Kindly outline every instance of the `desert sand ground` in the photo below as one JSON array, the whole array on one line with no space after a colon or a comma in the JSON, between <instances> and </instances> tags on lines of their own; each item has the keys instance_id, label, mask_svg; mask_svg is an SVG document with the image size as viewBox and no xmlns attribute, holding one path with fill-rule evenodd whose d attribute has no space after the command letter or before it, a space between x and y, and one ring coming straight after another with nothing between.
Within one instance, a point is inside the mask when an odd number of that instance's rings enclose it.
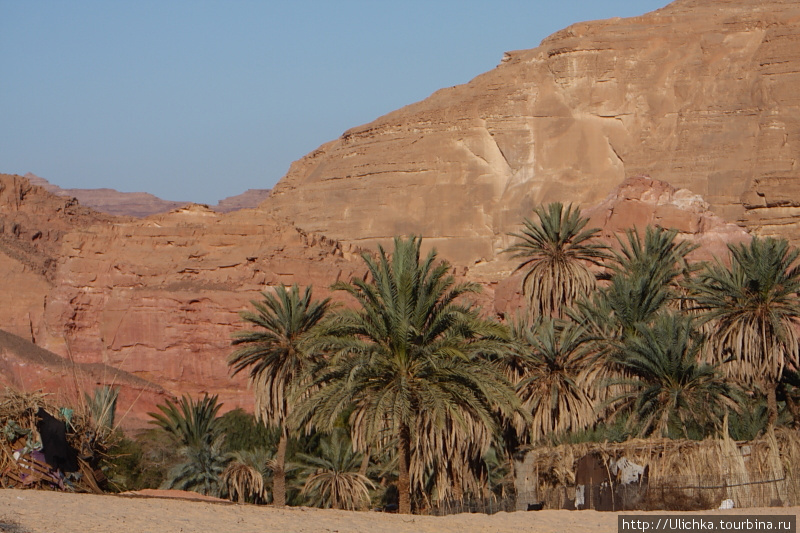
<instances>
[{"instance_id":1,"label":"desert sand ground","mask_svg":"<svg viewBox=\"0 0 800 533\"><path fill-rule=\"evenodd\" d=\"M604 513L593 511L554 511L499 513L494 515L462 514L445 517L407 516L369 512L351 512L302 508L275 509L270 507L161 498L108 495L94 495L0 489L0 531L10 531L38 533L100 533L113 532L130 533L303 532L363 532L372 533L451 532L456 533L479 532L537 532L577 532L610 533L617 531L617 513ZM705 511L706 514L798 514L800 507L775 509L737 509L725 511ZM20 526L8 528L11 522Z\"/></svg>"}]
</instances>

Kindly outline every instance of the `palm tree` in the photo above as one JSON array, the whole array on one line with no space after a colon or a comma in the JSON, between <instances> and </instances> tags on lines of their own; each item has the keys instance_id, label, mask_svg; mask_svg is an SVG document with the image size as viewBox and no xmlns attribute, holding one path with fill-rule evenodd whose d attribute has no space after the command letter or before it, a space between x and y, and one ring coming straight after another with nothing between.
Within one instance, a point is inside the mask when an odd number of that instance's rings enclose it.
<instances>
[{"instance_id":1,"label":"palm tree","mask_svg":"<svg viewBox=\"0 0 800 533\"><path fill-rule=\"evenodd\" d=\"M159 413L147 413L153 418L151 422L172 436L181 446L181 452L186 460L171 471L164 485L165 488L195 491L208 495L217 495L219 491L219 477L225 467L227 457L221 450L224 439L217 414L221 406L216 395L211 397L206 394L203 398L195 402L186 394L177 404L168 399L165 405L158 405Z\"/></svg>"},{"instance_id":2,"label":"palm tree","mask_svg":"<svg viewBox=\"0 0 800 533\"><path fill-rule=\"evenodd\" d=\"M277 287L274 294L262 293L263 302L251 301L257 312L242 312L241 317L260 329L253 331L246 331L235 334L232 344L240 347L232 353L228 360L233 375L244 370L249 370L249 378L255 392L257 418L261 421L281 428L281 435L275 460L273 495L275 505L281 507L285 505L286 483L285 461L289 435L287 420L293 406L288 400L293 391L307 387L305 377L321 356L307 347L309 332L318 324L330 307L330 299L312 302L312 288L308 286L301 297L297 284L288 289L282 285Z\"/></svg>"},{"instance_id":3,"label":"palm tree","mask_svg":"<svg viewBox=\"0 0 800 533\"><path fill-rule=\"evenodd\" d=\"M216 395L209 397L206 393L203 398L195 402L191 397L185 394L177 404L167 399L165 405L157 405L160 413L151 412L147 414L153 418L150 422L168 433L183 446L198 448L210 445L222 433L217 415L222 405Z\"/></svg>"},{"instance_id":4,"label":"palm tree","mask_svg":"<svg viewBox=\"0 0 800 533\"><path fill-rule=\"evenodd\" d=\"M224 489L224 493L231 499L240 503L245 502L260 503L269 501L269 494L266 481L272 478L272 473L275 467L275 463L272 452L264 448L258 448L252 451L240 450L233 453L230 462L221 476L220 481Z\"/></svg>"},{"instance_id":5,"label":"palm tree","mask_svg":"<svg viewBox=\"0 0 800 533\"><path fill-rule=\"evenodd\" d=\"M599 265L601 261L607 258L607 246L593 241L600 230L596 228L584 229L588 222L587 218L581 217L579 209L556 202L535 208L534 212L538 217L538 223L525 217L522 232L509 234L520 240L504 251L515 254L511 258L520 258L524 260L515 270L526 270L523 280L523 293L530 298L531 310L538 315L563 317L564 310L572 305L575 300L590 293L596 286L596 277L589 269L589 264Z\"/></svg>"},{"instance_id":6,"label":"palm tree","mask_svg":"<svg viewBox=\"0 0 800 533\"><path fill-rule=\"evenodd\" d=\"M331 353L331 360L319 368L314 383L318 389L297 408L298 420L309 420L322 429L329 429L343 410L353 407L350 419L354 445L363 452L371 443L379 447L393 446L399 462L398 492L400 512L409 513L411 509L411 481L412 451L430 450L421 440L432 436L421 431L420 426L434 428L437 437L449 423L460 435L471 436L482 431L491 435L495 429L494 408L509 412L518 404L510 385L482 355L508 349L507 331L500 324L480 318L471 305L458 303L461 297L479 291L479 285L472 283L456 283L447 262L436 264L435 250L420 260L421 239L413 237L407 239L395 238L392 258L379 246L378 259L362 254L372 280L352 279L350 283L337 283L333 288L349 293L357 302L358 308L340 310L322 327L317 343ZM429 464L432 458L416 456L420 465Z\"/></svg>"},{"instance_id":7,"label":"palm tree","mask_svg":"<svg viewBox=\"0 0 800 533\"><path fill-rule=\"evenodd\" d=\"M686 241L676 241L677 231L647 226L643 240L637 229L626 230L626 240L618 238L620 249L614 251L612 259L607 264L611 271L609 285L578 305L583 315L578 320L583 323L585 318L589 318L589 325L602 324L601 329L612 330L617 337L624 337L634 332L636 325L650 322L659 312L680 299L678 280L693 271L686 261L686 256L697 247Z\"/></svg>"},{"instance_id":8,"label":"palm tree","mask_svg":"<svg viewBox=\"0 0 800 533\"><path fill-rule=\"evenodd\" d=\"M104 386L95 388L92 397L88 393L84 393L84 399L90 416L93 421L98 434L106 436L114 430L117 401L120 389L104 385Z\"/></svg>"},{"instance_id":9,"label":"palm tree","mask_svg":"<svg viewBox=\"0 0 800 533\"><path fill-rule=\"evenodd\" d=\"M345 429L337 428L332 434L320 441L317 455L297 454L306 477L302 493L312 500L314 507L355 510L369 503L369 489L375 487L371 480L359 472L363 456L353 450L351 441Z\"/></svg>"},{"instance_id":10,"label":"palm tree","mask_svg":"<svg viewBox=\"0 0 800 533\"><path fill-rule=\"evenodd\" d=\"M547 435L584 429L594 422L594 399L592 393L591 348L583 328L575 323L543 318L527 328L517 325L512 330L519 347L519 351L525 371L522 377L516 384L517 393L521 400L523 408L532 414L529 426L531 442L535 443Z\"/></svg>"},{"instance_id":11,"label":"palm tree","mask_svg":"<svg viewBox=\"0 0 800 533\"><path fill-rule=\"evenodd\" d=\"M702 438L706 433L719 427L728 409L738 410L736 391L723 381L715 366L702 363L698 359L704 339L696 333L691 318L674 312L660 314L651 324L636 324L636 334L629 336L620 343L615 362L622 367L630 377L616 380L615 385L622 385L623 391L610 401L617 412L630 413L629 421L638 425L640 436L656 435L673 438Z\"/></svg>"},{"instance_id":12,"label":"palm tree","mask_svg":"<svg viewBox=\"0 0 800 533\"><path fill-rule=\"evenodd\" d=\"M729 244L730 268L718 262L708 265L689 287L695 303L695 309L700 311L703 322L707 323L710 338L709 357L714 361L725 363L722 367L728 374L745 383L759 385L766 390L769 413L769 426L774 425L778 415L776 390L785 368L798 366L798 338L796 328L800 322L800 268L796 264L800 251L790 246L786 240L754 237L749 244Z\"/></svg>"},{"instance_id":13,"label":"palm tree","mask_svg":"<svg viewBox=\"0 0 800 533\"><path fill-rule=\"evenodd\" d=\"M202 446L184 446L180 452L187 458L184 462L176 466L169 474L162 488L192 491L207 495L218 496L220 492L219 482L229 458L221 449L225 435L219 435L214 441Z\"/></svg>"}]
</instances>

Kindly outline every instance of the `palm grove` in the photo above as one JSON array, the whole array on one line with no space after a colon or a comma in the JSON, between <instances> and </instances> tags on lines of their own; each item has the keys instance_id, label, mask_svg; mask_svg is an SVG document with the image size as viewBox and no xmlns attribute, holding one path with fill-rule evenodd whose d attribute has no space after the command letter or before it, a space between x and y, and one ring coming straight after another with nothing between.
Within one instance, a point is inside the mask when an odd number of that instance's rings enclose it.
<instances>
[{"instance_id":1,"label":"palm grove","mask_svg":"<svg viewBox=\"0 0 800 533\"><path fill-rule=\"evenodd\" d=\"M752 439L769 426L797 423L798 341L795 328L800 317L798 251L783 240L755 237L747 244L729 245L729 256L701 265L686 260L695 247L679 239L676 231L653 227L625 232L612 247L603 244L576 208L555 203L535 209L506 252L519 261L528 310L504 323L486 316L469 298L481 289L476 283L457 282L448 263L437 259L435 251L422 255L420 238L394 238L394 250L362 255L369 277L336 283L331 289L345 293L351 303L344 307L313 298L312 288L278 287L241 316L253 329L236 334L228 362L232 373L247 373L255 394L256 419L271 430L268 446L224 454L216 397L161 406L153 421L180 442L183 460L171 473L166 486L224 495L240 501L311 504L326 507L357 509L383 501L396 501L400 512L420 511L445 501L507 497L513 493L513 454L524 447L593 440L623 440L633 437L700 439L727 431L736 439Z\"/></svg>"}]
</instances>

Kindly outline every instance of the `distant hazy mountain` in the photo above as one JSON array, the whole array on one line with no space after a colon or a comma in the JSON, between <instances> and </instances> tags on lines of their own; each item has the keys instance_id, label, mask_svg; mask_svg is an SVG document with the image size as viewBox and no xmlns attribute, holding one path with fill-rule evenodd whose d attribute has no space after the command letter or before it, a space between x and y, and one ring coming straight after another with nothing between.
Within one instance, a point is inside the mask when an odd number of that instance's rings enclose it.
<instances>
[{"instance_id":1,"label":"distant hazy mountain","mask_svg":"<svg viewBox=\"0 0 800 533\"><path fill-rule=\"evenodd\" d=\"M107 214L140 217L139 218L161 213L165 213L183 206L190 202L165 200L146 192L121 192L110 188L88 189L65 189L29 172L25 176L34 185L40 186L54 195L65 197L75 197L83 205ZM215 206L209 206L217 212L228 212L240 209L255 207L269 195L270 189L251 189L241 194L223 199Z\"/></svg>"}]
</instances>

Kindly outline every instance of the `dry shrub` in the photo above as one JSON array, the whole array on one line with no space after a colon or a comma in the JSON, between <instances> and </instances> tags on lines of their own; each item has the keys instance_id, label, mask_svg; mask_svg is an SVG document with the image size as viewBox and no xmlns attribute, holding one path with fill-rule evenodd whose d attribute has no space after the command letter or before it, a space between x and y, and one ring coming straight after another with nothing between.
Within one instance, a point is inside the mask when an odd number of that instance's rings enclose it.
<instances>
[{"instance_id":1,"label":"dry shrub","mask_svg":"<svg viewBox=\"0 0 800 533\"><path fill-rule=\"evenodd\" d=\"M108 432L98 432L96 426L83 405L75 407L68 423L60 406L56 405L51 395L40 392L23 393L7 387L0 397L0 472L5 472L7 468L15 466L16 462L13 456L13 451L22 447L30 440L41 441L36 425L36 413L40 408L67 424L67 442L78 452L81 477L73 486L74 490L89 492L102 492L96 480L104 478L97 466L112 443L113 436ZM14 483L3 476L0 480L0 486L7 487Z\"/></svg>"},{"instance_id":2,"label":"dry shrub","mask_svg":"<svg viewBox=\"0 0 800 533\"><path fill-rule=\"evenodd\" d=\"M646 495L640 503L639 509L648 511L653 510L680 511L696 511L709 509L719 505L719 495L713 492L703 491L698 494L688 494L686 489L667 487L663 486L659 488L654 487L647 491Z\"/></svg>"}]
</instances>

